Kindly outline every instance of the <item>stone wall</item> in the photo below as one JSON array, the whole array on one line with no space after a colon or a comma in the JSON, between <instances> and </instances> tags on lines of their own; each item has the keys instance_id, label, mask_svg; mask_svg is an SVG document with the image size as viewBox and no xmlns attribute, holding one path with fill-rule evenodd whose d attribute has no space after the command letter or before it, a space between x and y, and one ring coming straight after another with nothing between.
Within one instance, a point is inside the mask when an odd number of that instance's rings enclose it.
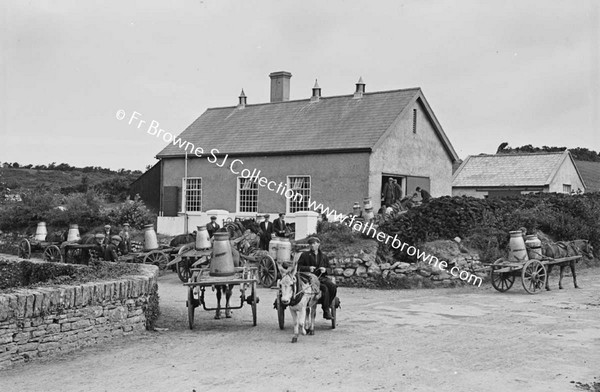
<instances>
[{"instance_id":1,"label":"stone wall","mask_svg":"<svg viewBox=\"0 0 600 392\"><path fill-rule=\"evenodd\" d=\"M364 241L354 246L339 247L335 252L329 254L330 260L330 275L335 276L336 282L339 286L413 288L448 287L465 284L460 278L422 261L413 263L401 262L388 258L384 259L377 254L379 242L374 241ZM481 263L478 254L466 250L452 241L438 241L421 246L421 250L448 262L450 267L456 265L460 270L469 272L485 280L488 274L487 270Z\"/></svg>"},{"instance_id":2,"label":"stone wall","mask_svg":"<svg viewBox=\"0 0 600 392\"><path fill-rule=\"evenodd\" d=\"M0 369L9 367L16 363L29 361L39 357L68 352L81 347L93 345L119 336L138 333L146 329L148 303L152 296L156 297L158 270L156 266L141 265L141 274L133 276L125 276L115 281L94 282L70 286L51 286L32 289L19 289L7 294L0 294Z\"/></svg>"}]
</instances>

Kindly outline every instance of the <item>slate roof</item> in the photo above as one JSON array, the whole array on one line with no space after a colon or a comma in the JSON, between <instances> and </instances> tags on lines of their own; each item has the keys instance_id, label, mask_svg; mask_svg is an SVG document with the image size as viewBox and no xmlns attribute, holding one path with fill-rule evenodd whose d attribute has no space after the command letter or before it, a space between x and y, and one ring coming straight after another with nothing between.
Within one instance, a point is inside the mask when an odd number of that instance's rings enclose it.
<instances>
[{"instance_id":1,"label":"slate roof","mask_svg":"<svg viewBox=\"0 0 600 392\"><path fill-rule=\"evenodd\" d=\"M569 151L550 153L504 154L468 156L458 170L454 173L452 187L493 187L526 186L544 186L549 184L565 159L571 159Z\"/></svg>"},{"instance_id":2,"label":"slate roof","mask_svg":"<svg viewBox=\"0 0 600 392\"><path fill-rule=\"evenodd\" d=\"M586 192L600 192L600 162L581 161L577 160L575 162L580 174L584 181L586 188Z\"/></svg>"},{"instance_id":3,"label":"slate roof","mask_svg":"<svg viewBox=\"0 0 600 392\"><path fill-rule=\"evenodd\" d=\"M353 99L353 95L329 97L321 97L318 102L313 102L309 99L270 103L246 105L242 110L236 106L208 109L177 137L204 149L207 156L212 148L218 149L221 154L227 153L232 155L302 153L332 151L370 151L382 137L406 107L419 97L427 109L441 140L452 160L459 159L424 98L419 88L406 89L381 92L364 93L362 98ZM185 155L184 149L171 143L158 154L156 158L181 157Z\"/></svg>"}]
</instances>

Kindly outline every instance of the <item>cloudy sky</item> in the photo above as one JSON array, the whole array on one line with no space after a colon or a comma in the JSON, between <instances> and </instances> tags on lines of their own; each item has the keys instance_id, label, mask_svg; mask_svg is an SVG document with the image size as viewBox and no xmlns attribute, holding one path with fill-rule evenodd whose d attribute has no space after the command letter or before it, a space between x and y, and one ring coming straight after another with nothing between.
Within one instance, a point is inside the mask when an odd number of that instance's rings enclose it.
<instances>
[{"instance_id":1,"label":"cloudy sky","mask_svg":"<svg viewBox=\"0 0 600 392\"><path fill-rule=\"evenodd\" d=\"M226 1L222 0L186 1L29 1L7 0L0 5L0 161L40 164L64 162L78 166L142 169L153 162L165 143L116 118L116 111L139 112L144 120L160 122L160 127L178 134L208 108L235 105L243 87L250 103L269 102L269 72L284 70L292 73L290 99L308 98L317 77L323 96L351 94L361 75L369 92L420 86L460 157L484 152L493 154L500 143L579 147L600 151L600 2L596 0L483 1L477 0L446 1L430 0Z\"/></svg>"}]
</instances>

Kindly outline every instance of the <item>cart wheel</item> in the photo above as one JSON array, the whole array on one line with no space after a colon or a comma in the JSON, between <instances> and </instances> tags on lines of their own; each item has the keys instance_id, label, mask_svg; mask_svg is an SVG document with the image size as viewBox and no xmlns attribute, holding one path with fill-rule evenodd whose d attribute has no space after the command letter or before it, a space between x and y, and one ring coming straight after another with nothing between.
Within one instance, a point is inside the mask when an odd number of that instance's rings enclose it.
<instances>
[{"instance_id":1,"label":"cart wheel","mask_svg":"<svg viewBox=\"0 0 600 392\"><path fill-rule=\"evenodd\" d=\"M496 273L494 268L492 265L490 272L490 278L492 285L497 291L502 292L509 290L512 286L515 280L515 276L509 272ZM505 259L498 259L493 263L494 265L501 264Z\"/></svg>"},{"instance_id":2,"label":"cart wheel","mask_svg":"<svg viewBox=\"0 0 600 392\"><path fill-rule=\"evenodd\" d=\"M194 303L195 303L193 295L193 287L190 286L188 289L188 298L187 302L188 314L188 321L190 330L194 329L193 328L194 322L194 314L195 308Z\"/></svg>"},{"instance_id":3,"label":"cart wheel","mask_svg":"<svg viewBox=\"0 0 600 392\"><path fill-rule=\"evenodd\" d=\"M162 270L166 268L166 264L168 263L169 259L167 255L163 252L154 250L156 251L152 251L145 256L143 262L145 264L152 264L158 266L159 270Z\"/></svg>"},{"instance_id":4,"label":"cart wheel","mask_svg":"<svg viewBox=\"0 0 600 392\"><path fill-rule=\"evenodd\" d=\"M43 258L45 261L54 262L63 262L63 258L59 247L55 245L51 245L45 249L43 254Z\"/></svg>"},{"instance_id":5,"label":"cart wheel","mask_svg":"<svg viewBox=\"0 0 600 392\"><path fill-rule=\"evenodd\" d=\"M285 315L285 308L283 304L281 302L281 292L278 292L276 302L278 317L279 327L282 331L284 329Z\"/></svg>"},{"instance_id":6,"label":"cart wheel","mask_svg":"<svg viewBox=\"0 0 600 392\"><path fill-rule=\"evenodd\" d=\"M176 271L179 278L183 283L187 282L190 277L189 258L182 258L182 260L176 264ZM179 249L178 255L181 255L190 250L194 247L189 245L185 245Z\"/></svg>"},{"instance_id":7,"label":"cart wheel","mask_svg":"<svg viewBox=\"0 0 600 392\"><path fill-rule=\"evenodd\" d=\"M21 258L26 259L30 259L31 255L31 245L28 239L23 239L19 242L18 251L18 256Z\"/></svg>"},{"instance_id":8,"label":"cart wheel","mask_svg":"<svg viewBox=\"0 0 600 392\"><path fill-rule=\"evenodd\" d=\"M522 270L522 283L524 288L528 293L533 294L537 292L542 290L545 286L546 281L547 277L547 272L545 266L540 261L536 260L530 260L526 262Z\"/></svg>"},{"instance_id":9,"label":"cart wheel","mask_svg":"<svg viewBox=\"0 0 600 392\"><path fill-rule=\"evenodd\" d=\"M336 316L337 312L336 310L339 306L339 300L336 296L332 302L331 311L332 321L331 319L332 329L335 329L336 327L336 321L337 323Z\"/></svg>"},{"instance_id":10,"label":"cart wheel","mask_svg":"<svg viewBox=\"0 0 600 392\"><path fill-rule=\"evenodd\" d=\"M263 286L268 288L272 286L275 282L277 277L277 268L273 259L270 255L265 254L260 257L259 262L258 269L259 281Z\"/></svg>"},{"instance_id":11,"label":"cart wheel","mask_svg":"<svg viewBox=\"0 0 600 392\"><path fill-rule=\"evenodd\" d=\"M252 282L251 291L251 295L252 301L251 306L252 308L253 326L257 326L257 303L256 286L256 282Z\"/></svg>"}]
</instances>

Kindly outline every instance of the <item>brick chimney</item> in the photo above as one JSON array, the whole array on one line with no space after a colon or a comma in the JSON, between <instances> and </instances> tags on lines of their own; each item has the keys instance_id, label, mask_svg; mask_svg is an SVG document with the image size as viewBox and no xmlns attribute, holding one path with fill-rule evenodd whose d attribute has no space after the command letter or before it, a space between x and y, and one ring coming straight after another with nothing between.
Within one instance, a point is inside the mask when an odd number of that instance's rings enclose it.
<instances>
[{"instance_id":1,"label":"brick chimney","mask_svg":"<svg viewBox=\"0 0 600 392\"><path fill-rule=\"evenodd\" d=\"M356 90L354 94L354 98L362 98L362 97L365 92L365 84L362 79L362 77L361 76L356 84Z\"/></svg>"},{"instance_id":2,"label":"brick chimney","mask_svg":"<svg viewBox=\"0 0 600 392\"><path fill-rule=\"evenodd\" d=\"M318 84L317 81L318 80L315 80L315 84L312 90L311 102L318 102L321 96L321 89Z\"/></svg>"},{"instance_id":3,"label":"brick chimney","mask_svg":"<svg viewBox=\"0 0 600 392\"><path fill-rule=\"evenodd\" d=\"M271 80L271 88L270 103L277 102L289 101L290 87L290 79L293 75L291 73L284 71L277 71L279 72L272 72L269 76Z\"/></svg>"}]
</instances>

